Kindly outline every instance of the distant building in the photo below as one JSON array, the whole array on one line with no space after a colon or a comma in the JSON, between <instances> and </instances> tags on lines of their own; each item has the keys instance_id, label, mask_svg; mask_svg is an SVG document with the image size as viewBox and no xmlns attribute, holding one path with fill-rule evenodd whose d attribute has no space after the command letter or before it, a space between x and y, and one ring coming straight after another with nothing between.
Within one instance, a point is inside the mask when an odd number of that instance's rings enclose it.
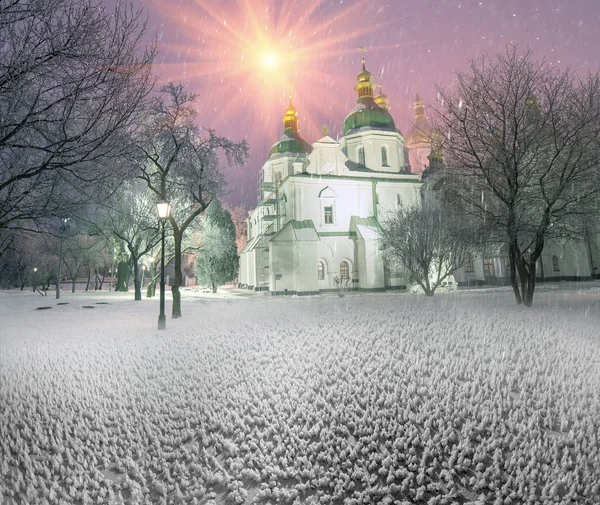
<instances>
[{"instance_id":1,"label":"distant building","mask_svg":"<svg viewBox=\"0 0 600 505\"><path fill-rule=\"evenodd\" d=\"M431 152L431 127L425 115L424 103L417 93L414 103L415 117L415 121L413 126L409 132L406 143L406 146L409 152L409 160L412 173L422 174L429 164L429 156Z\"/></svg>"}]
</instances>

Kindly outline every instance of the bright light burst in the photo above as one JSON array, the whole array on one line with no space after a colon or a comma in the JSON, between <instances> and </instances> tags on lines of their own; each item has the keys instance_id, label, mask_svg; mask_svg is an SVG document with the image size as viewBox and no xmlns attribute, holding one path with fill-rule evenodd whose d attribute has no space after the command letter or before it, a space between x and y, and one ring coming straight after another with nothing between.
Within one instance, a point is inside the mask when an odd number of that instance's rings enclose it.
<instances>
[{"instance_id":1,"label":"bright light burst","mask_svg":"<svg viewBox=\"0 0 600 505\"><path fill-rule=\"evenodd\" d=\"M263 61L263 65L267 67L272 67L276 66L279 62L279 56L275 53L271 52L264 54Z\"/></svg>"},{"instance_id":2,"label":"bright light burst","mask_svg":"<svg viewBox=\"0 0 600 505\"><path fill-rule=\"evenodd\" d=\"M204 118L213 126L244 122L249 133L257 129L273 143L282 133L281 116L286 105L289 85L294 85L294 103L298 109L303 135L309 141L314 141L321 133L324 118L336 116L340 123L354 101L354 78L360 69L359 46L369 40L369 33L381 27L374 22L365 23L364 18L368 0L357 0L348 6L327 0L292 2L276 0L196 0L194 5L178 6L167 0L158 0L158 7L163 15L170 18L170 25L175 25L180 39L184 38L185 42L164 44L161 48L171 62L163 64L161 82L182 80L191 90L201 94L200 108ZM341 56L356 53L356 64L341 66Z\"/></svg>"}]
</instances>

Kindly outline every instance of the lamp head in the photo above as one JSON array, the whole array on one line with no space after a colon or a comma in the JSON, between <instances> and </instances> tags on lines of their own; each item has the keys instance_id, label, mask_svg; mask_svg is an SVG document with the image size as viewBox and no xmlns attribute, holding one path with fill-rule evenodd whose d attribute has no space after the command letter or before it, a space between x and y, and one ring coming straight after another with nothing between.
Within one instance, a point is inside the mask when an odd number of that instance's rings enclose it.
<instances>
[{"instance_id":1,"label":"lamp head","mask_svg":"<svg viewBox=\"0 0 600 505\"><path fill-rule=\"evenodd\" d=\"M172 208L171 204L168 201L162 200L157 203L157 210L159 219L164 220L168 219L170 217Z\"/></svg>"}]
</instances>

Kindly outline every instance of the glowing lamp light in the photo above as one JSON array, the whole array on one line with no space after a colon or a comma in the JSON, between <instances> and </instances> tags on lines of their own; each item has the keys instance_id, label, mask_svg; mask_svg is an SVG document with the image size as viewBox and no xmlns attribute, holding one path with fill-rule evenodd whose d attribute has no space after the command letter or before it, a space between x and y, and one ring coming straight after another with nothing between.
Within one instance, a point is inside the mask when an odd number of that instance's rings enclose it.
<instances>
[{"instance_id":1,"label":"glowing lamp light","mask_svg":"<svg viewBox=\"0 0 600 505\"><path fill-rule=\"evenodd\" d=\"M157 203L157 210L159 219L164 220L168 219L170 216L172 207L170 203L167 201L162 200Z\"/></svg>"}]
</instances>

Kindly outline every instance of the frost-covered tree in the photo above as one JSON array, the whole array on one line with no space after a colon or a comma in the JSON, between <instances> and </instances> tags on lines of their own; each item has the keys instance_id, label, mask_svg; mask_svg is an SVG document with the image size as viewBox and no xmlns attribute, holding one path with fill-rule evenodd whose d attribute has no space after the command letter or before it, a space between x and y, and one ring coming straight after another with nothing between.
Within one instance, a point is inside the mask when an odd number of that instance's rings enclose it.
<instances>
[{"instance_id":1,"label":"frost-covered tree","mask_svg":"<svg viewBox=\"0 0 600 505\"><path fill-rule=\"evenodd\" d=\"M441 98L440 107L433 111L435 139L443 139L444 167L443 181L444 201L451 204L455 211L473 223L473 232L479 240L508 245L511 283L517 303L532 306L537 264L547 239L583 239L586 233L586 225L598 217L600 190L600 73L579 77L571 70L561 70L547 63L534 61L531 52L509 47L505 52L494 56L485 55L469 61L467 69L456 73L456 86L450 89L437 86Z\"/></svg>"},{"instance_id":2,"label":"frost-covered tree","mask_svg":"<svg viewBox=\"0 0 600 505\"><path fill-rule=\"evenodd\" d=\"M133 182L127 182L116 192L111 200L103 206L102 211L103 216L101 226L111 233L117 241L121 241L123 249L127 251L129 258L129 262L133 268L134 290L134 300L142 300L141 288L140 259L154 249L160 240L160 228L156 215L156 208L153 196L148 189L140 180Z\"/></svg>"},{"instance_id":3,"label":"frost-covered tree","mask_svg":"<svg viewBox=\"0 0 600 505\"><path fill-rule=\"evenodd\" d=\"M182 243L186 230L209 205L213 199L221 194L225 183L219 164L219 153L224 153L228 163L242 164L246 159L248 150L246 141L234 142L209 130L202 132L196 123L197 115L194 106L196 95L187 92L181 84L170 83L161 88L161 95L153 102L149 117L136 141L141 157L139 161L139 177L145 181L158 200L168 200L174 208L169 219L174 241L174 264L175 274L172 286L172 318L181 317L181 297L179 289L182 283Z\"/></svg>"},{"instance_id":4,"label":"frost-covered tree","mask_svg":"<svg viewBox=\"0 0 600 505\"><path fill-rule=\"evenodd\" d=\"M90 0L0 0L0 38L2 42L0 62L0 254L10 242L10 236L32 229L36 231L41 220L70 214L69 210L88 199L93 187L115 176L114 165L128 150L127 136L135 126L153 83L150 67L155 50L146 46L142 39L145 29L140 13L119 5L112 12Z\"/></svg>"},{"instance_id":5,"label":"frost-covered tree","mask_svg":"<svg viewBox=\"0 0 600 505\"><path fill-rule=\"evenodd\" d=\"M452 271L464 264L470 255L472 248L468 242L461 239L461 231L455 220L435 204L425 202L408 207L403 206L388 212L381 220L381 228L379 234L379 244L385 260L391 268L404 269L408 274L409 280L418 284L427 296L433 296L435 292L452 273Z\"/></svg>"},{"instance_id":6,"label":"frost-covered tree","mask_svg":"<svg viewBox=\"0 0 600 505\"><path fill-rule=\"evenodd\" d=\"M201 245L196 257L196 274L200 283L210 285L215 294L219 286L236 278L238 270L238 259L236 239L236 229L229 211L223 208L219 200L215 199L210 204L202 221L200 235Z\"/></svg>"}]
</instances>

